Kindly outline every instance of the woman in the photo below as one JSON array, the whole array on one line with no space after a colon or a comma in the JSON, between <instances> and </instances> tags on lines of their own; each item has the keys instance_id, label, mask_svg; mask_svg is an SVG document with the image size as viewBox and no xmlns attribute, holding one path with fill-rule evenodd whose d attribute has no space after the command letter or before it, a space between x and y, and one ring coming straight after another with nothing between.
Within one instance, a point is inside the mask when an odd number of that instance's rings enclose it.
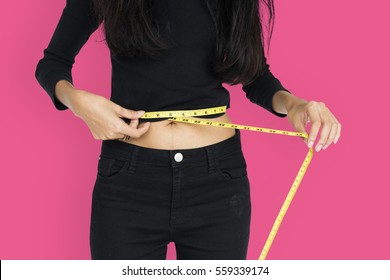
<instances>
[{"instance_id":1,"label":"woman","mask_svg":"<svg viewBox=\"0 0 390 280\"><path fill-rule=\"evenodd\" d=\"M171 121L166 118L142 119L144 112L204 109L226 105L230 107L229 93L220 83L226 82L232 85L241 83L248 99L279 117L287 117L297 131L307 133L305 126L310 120L312 124L307 144L311 148L322 126L316 150L324 149L339 139L341 126L323 102L306 101L291 94L270 71L264 54L263 31L258 8L266 7L272 24L274 11L273 1L203 0L68 0L50 42L37 66L35 76L58 110L69 109L86 123L94 138L103 141L93 193L90 242L92 259L165 259L168 242L175 242L177 259L246 259L251 211L249 184L245 159L242 153L239 130ZM112 91L110 99L74 87L71 72L75 57L91 35L102 24L112 63ZM198 117L220 122L232 123L227 112Z\"/></svg>"}]
</instances>

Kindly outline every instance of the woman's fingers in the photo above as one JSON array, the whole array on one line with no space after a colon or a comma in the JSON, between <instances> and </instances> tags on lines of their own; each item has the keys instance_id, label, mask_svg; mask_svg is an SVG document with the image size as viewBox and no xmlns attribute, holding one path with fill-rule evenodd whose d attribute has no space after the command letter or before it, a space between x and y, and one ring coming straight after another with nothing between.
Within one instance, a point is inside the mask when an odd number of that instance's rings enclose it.
<instances>
[{"instance_id":1,"label":"woman's fingers","mask_svg":"<svg viewBox=\"0 0 390 280\"><path fill-rule=\"evenodd\" d=\"M301 133L308 134L306 128L306 127L302 121L298 121L300 122L295 123L295 129L296 131ZM307 146L307 138L305 137L301 137L299 138L303 139Z\"/></svg>"},{"instance_id":2,"label":"woman's fingers","mask_svg":"<svg viewBox=\"0 0 390 280\"><path fill-rule=\"evenodd\" d=\"M126 117L124 118L131 119L140 118L145 112L146 111L140 110L138 111L127 109L115 103L112 104L115 104L114 107L115 112L121 117Z\"/></svg>"},{"instance_id":3,"label":"woman's fingers","mask_svg":"<svg viewBox=\"0 0 390 280\"><path fill-rule=\"evenodd\" d=\"M118 133L123 135L123 136L127 135L131 137L132 138L138 138L142 136L148 129L150 125L150 122L147 122L139 124L139 118L146 112L143 110L138 110L138 111L127 109L119 105L114 103L115 105L115 111L118 115L118 116L130 119L130 123L127 123L123 122L123 123L118 132Z\"/></svg>"},{"instance_id":4,"label":"woman's fingers","mask_svg":"<svg viewBox=\"0 0 390 280\"><path fill-rule=\"evenodd\" d=\"M131 122L129 125L125 123L121 126L121 130L120 132L121 134L130 136L132 138L137 138L141 137L144 133L146 133L150 126L150 122L145 122L147 123L143 123L135 127L134 126ZM138 119L136 120L132 121L133 123L137 123L138 125Z\"/></svg>"},{"instance_id":5,"label":"woman's fingers","mask_svg":"<svg viewBox=\"0 0 390 280\"><path fill-rule=\"evenodd\" d=\"M336 129L336 135L333 141L334 144L336 144L341 135L341 125L340 123L335 116L333 116L336 123L337 128Z\"/></svg>"},{"instance_id":6,"label":"woman's fingers","mask_svg":"<svg viewBox=\"0 0 390 280\"><path fill-rule=\"evenodd\" d=\"M323 145L323 150L325 150L333 141L337 133L337 125L335 122L331 124L331 129L327 140L326 141L324 147Z\"/></svg>"},{"instance_id":7,"label":"woman's fingers","mask_svg":"<svg viewBox=\"0 0 390 280\"><path fill-rule=\"evenodd\" d=\"M310 131L308 137L308 147L311 148L313 147L315 140L317 137L319 130L321 126L321 117L319 113L318 108L317 102L309 102L307 105L307 115L308 115L310 119L311 125Z\"/></svg>"},{"instance_id":8,"label":"woman's fingers","mask_svg":"<svg viewBox=\"0 0 390 280\"><path fill-rule=\"evenodd\" d=\"M329 111L329 115L331 116L331 122L330 120L331 126L331 130L323 148L324 150L333 142L335 145L337 142L337 140L340 135L341 127L341 125L333 114Z\"/></svg>"},{"instance_id":9,"label":"woman's fingers","mask_svg":"<svg viewBox=\"0 0 390 280\"><path fill-rule=\"evenodd\" d=\"M147 123L143 125L139 125L139 118L146 112L142 110L138 111L126 109L110 100L102 96L95 94L83 94L84 99L81 103L78 115L80 116L87 125L95 139L105 140L112 139L123 139L125 135L132 137L137 138L144 134L149 129L150 123ZM126 123L123 118L130 119L130 123Z\"/></svg>"},{"instance_id":10,"label":"woman's fingers","mask_svg":"<svg viewBox=\"0 0 390 280\"><path fill-rule=\"evenodd\" d=\"M326 142L329 137L329 133L330 135L332 125L329 120L326 120L322 122L322 125L320 138L316 146L315 150L318 152L326 145Z\"/></svg>"},{"instance_id":11,"label":"woman's fingers","mask_svg":"<svg viewBox=\"0 0 390 280\"><path fill-rule=\"evenodd\" d=\"M307 112L310 117L312 124L311 130L309 136L309 149L314 145L315 138L316 139L321 127L320 137L315 149L318 153L322 149L326 149L332 142L336 144L339 137L340 137L341 129L341 125L330 111L323 102L310 102L307 108L308 112Z\"/></svg>"},{"instance_id":12,"label":"woman's fingers","mask_svg":"<svg viewBox=\"0 0 390 280\"><path fill-rule=\"evenodd\" d=\"M136 129L139 123L139 119L138 118L136 119L131 119L129 126L135 129Z\"/></svg>"}]
</instances>

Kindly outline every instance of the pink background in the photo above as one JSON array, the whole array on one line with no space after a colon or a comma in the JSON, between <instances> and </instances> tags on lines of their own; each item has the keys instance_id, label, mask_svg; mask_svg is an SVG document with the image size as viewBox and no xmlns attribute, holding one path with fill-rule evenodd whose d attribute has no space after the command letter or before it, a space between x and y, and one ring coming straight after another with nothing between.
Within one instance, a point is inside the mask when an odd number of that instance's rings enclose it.
<instances>
[{"instance_id":1,"label":"pink background","mask_svg":"<svg viewBox=\"0 0 390 280\"><path fill-rule=\"evenodd\" d=\"M388 13L390 6L387 1L321 1L298 0L294 1L276 1L276 23L269 56L272 71L292 93L307 100L324 101L343 126L340 142L315 155L268 254L268 259L390 259L390 225L389 221L390 204L389 163L390 147L386 144L389 134L385 128L388 118L390 97L387 83L389 79L389 58ZM36 81L34 75L35 67L50 39L66 1L41 1L1 1L0 25L2 34L0 75L2 90L1 130L0 245L0 259L89 259L89 227L91 192L93 187L101 142L94 139L82 120L75 117L70 110L63 112L56 111L49 98ZM307 148L301 138L242 131L243 149L247 159L252 195L252 225L247 259L257 259L286 195L307 152ZM77 56L73 71L74 82L76 87L109 97L111 72L108 49L101 40L103 36L97 30ZM287 130L294 130L286 118L280 119L247 100L240 86L231 87L225 85L231 93L232 107L229 112L235 123ZM168 259L175 259L174 244L169 244Z\"/></svg>"}]
</instances>

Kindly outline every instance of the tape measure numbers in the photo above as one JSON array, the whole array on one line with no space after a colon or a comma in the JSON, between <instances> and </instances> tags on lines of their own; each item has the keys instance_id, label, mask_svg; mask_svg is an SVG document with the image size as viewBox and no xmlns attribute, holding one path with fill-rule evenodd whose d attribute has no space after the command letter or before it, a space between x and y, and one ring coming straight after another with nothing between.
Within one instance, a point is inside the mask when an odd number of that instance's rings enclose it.
<instances>
[{"instance_id":1,"label":"tape measure numbers","mask_svg":"<svg viewBox=\"0 0 390 280\"><path fill-rule=\"evenodd\" d=\"M305 138L308 138L308 134L304 133L288 131L265 128L236 124L212 121L203 119L187 118L191 116L193 117L216 114L226 112L226 106L218 106L220 107L215 107L193 110L162 111L147 112L141 117L142 119L155 118L168 118L173 121L189 123L201 125L209 125L219 127L239 129L249 130L259 132L278 134L292 136L297 136ZM269 252L270 248L285 215L301 182L313 156L313 148L310 148L303 162L284 202L275 221L261 253L258 259L260 260L264 260Z\"/></svg>"}]
</instances>

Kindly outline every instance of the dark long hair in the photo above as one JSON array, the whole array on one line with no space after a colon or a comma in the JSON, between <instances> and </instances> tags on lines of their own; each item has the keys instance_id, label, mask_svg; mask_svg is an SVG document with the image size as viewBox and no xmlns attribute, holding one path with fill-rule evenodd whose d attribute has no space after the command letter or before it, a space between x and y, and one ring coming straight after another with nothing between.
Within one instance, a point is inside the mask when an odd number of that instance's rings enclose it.
<instances>
[{"instance_id":1,"label":"dark long hair","mask_svg":"<svg viewBox=\"0 0 390 280\"><path fill-rule=\"evenodd\" d=\"M215 58L210 66L210 70L220 81L234 85L239 83L246 84L254 80L264 69L265 65L263 13L263 5L266 9L268 18L267 22L269 38L271 40L274 22L274 5L273 0L199 0L204 2L214 23L216 34ZM160 37L158 27L151 13L153 2L158 0L92 0L94 15L99 22L103 22L103 27L106 43L114 55L121 56L147 56L153 58L158 57L162 50L167 49L171 46Z\"/></svg>"}]
</instances>

